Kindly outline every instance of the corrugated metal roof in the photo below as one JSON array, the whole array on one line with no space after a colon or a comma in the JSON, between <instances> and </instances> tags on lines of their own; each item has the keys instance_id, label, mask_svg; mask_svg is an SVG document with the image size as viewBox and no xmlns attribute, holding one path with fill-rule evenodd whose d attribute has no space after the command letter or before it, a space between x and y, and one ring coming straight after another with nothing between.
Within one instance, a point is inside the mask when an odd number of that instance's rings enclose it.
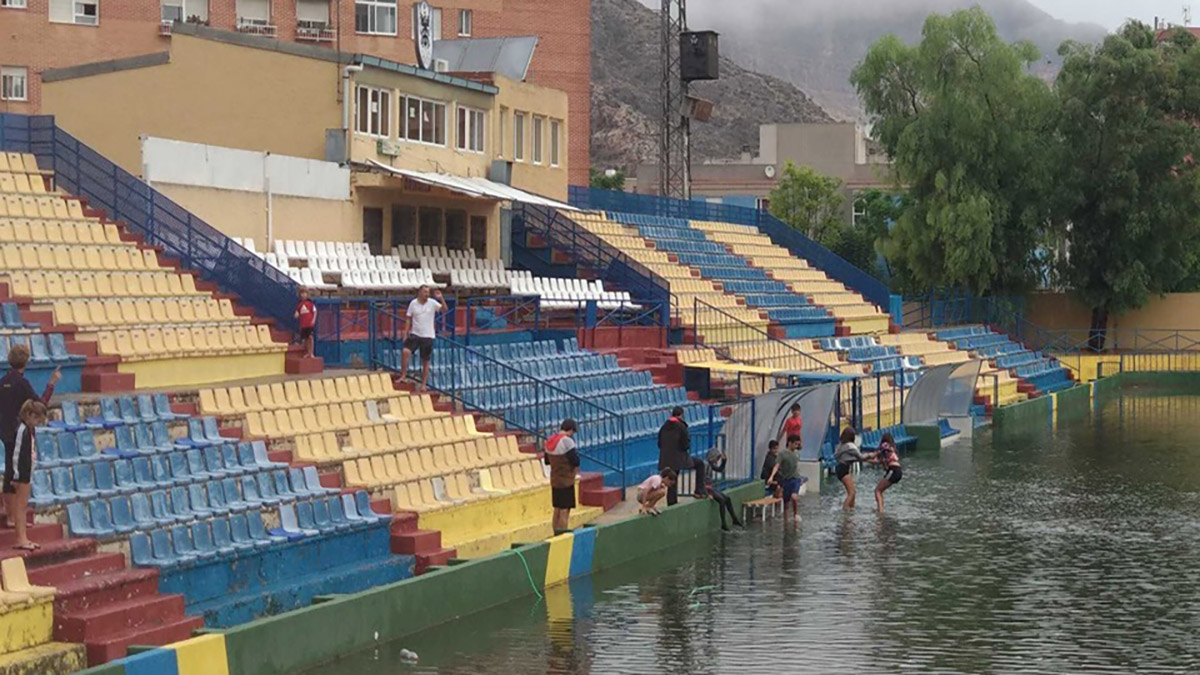
<instances>
[{"instance_id":1,"label":"corrugated metal roof","mask_svg":"<svg viewBox=\"0 0 1200 675\"><path fill-rule=\"evenodd\" d=\"M497 73L514 80L525 80L532 59L539 40L535 35L526 37L476 38L465 39L441 40L434 42L434 58L447 61L450 72L480 72Z\"/></svg>"}]
</instances>

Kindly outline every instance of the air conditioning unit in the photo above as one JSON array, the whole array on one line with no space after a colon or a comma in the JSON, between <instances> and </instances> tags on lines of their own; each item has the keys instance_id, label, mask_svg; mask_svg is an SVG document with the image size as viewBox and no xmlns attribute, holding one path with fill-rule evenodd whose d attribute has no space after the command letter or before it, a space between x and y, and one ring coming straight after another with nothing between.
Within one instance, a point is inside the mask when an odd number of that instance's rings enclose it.
<instances>
[{"instance_id":1,"label":"air conditioning unit","mask_svg":"<svg viewBox=\"0 0 1200 675\"><path fill-rule=\"evenodd\" d=\"M445 73L449 71L449 64L448 60L444 59L434 59L434 71L440 73Z\"/></svg>"}]
</instances>

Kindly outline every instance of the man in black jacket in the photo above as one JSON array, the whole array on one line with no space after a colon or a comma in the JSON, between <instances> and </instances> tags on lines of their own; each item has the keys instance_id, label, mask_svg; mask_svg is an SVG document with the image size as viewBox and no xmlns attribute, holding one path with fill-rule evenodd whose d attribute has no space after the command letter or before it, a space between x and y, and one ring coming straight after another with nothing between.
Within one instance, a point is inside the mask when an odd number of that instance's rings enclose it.
<instances>
[{"instance_id":1,"label":"man in black jacket","mask_svg":"<svg viewBox=\"0 0 1200 675\"><path fill-rule=\"evenodd\" d=\"M672 411L671 416L660 429L658 436L659 459L658 466L659 470L671 468L678 472L685 469L693 469L695 473L695 491L693 496L697 499L705 499L704 489L705 467L704 460L690 456L690 436L687 423L683 420L684 410L680 407L675 407ZM678 480L668 488L666 500L668 506L675 505L678 499Z\"/></svg>"}]
</instances>

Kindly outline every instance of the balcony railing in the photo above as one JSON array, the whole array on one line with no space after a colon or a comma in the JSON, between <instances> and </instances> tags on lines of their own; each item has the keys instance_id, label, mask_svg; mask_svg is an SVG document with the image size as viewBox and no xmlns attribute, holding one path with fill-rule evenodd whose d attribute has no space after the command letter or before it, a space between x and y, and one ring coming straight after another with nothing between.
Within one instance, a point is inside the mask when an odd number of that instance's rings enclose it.
<instances>
[{"instance_id":1,"label":"balcony railing","mask_svg":"<svg viewBox=\"0 0 1200 675\"><path fill-rule=\"evenodd\" d=\"M269 37L275 37L277 33L277 27L266 23L260 22L260 20L250 20L239 18L236 27L237 31L244 33Z\"/></svg>"},{"instance_id":2,"label":"balcony railing","mask_svg":"<svg viewBox=\"0 0 1200 675\"><path fill-rule=\"evenodd\" d=\"M303 41L326 42L333 42L335 38L335 32L331 29L327 27L315 26L297 26L296 31L296 39Z\"/></svg>"}]
</instances>

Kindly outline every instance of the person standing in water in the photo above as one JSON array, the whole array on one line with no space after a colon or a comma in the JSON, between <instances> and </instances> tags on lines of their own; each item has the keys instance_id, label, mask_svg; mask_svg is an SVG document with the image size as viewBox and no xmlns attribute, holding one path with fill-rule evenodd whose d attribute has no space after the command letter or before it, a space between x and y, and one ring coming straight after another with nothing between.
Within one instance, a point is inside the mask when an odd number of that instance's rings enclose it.
<instances>
[{"instance_id":1,"label":"person standing in water","mask_svg":"<svg viewBox=\"0 0 1200 675\"><path fill-rule=\"evenodd\" d=\"M799 453L801 442L800 436L788 436L786 449L779 454L778 460L767 483L777 480L781 488L784 513L785 518L790 505L793 510L795 520L800 520L798 509L798 492L804 481L799 473Z\"/></svg>"},{"instance_id":2,"label":"person standing in water","mask_svg":"<svg viewBox=\"0 0 1200 675\"><path fill-rule=\"evenodd\" d=\"M835 452L836 467L835 474L839 481L844 485L847 494L842 507L848 509L854 508L856 496L856 485L852 473L853 463L867 461L867 456L863 455L856 443L856 431L851 427L847 427L840 433L839 442Z\"/></svg>"},{"instance_id":3,"label":"person standing in water","mask_svg":"<svg viewBox=\"0 0 1200 675\"><path fill-rule=\"evenodd\" d=\"M869 462L881 465L885 470L885 474L876 486L874 494L877 508L881 514L884 510L884 498L883 494L887 489L901 480L903 475L898 454L892 434L884 433L881 438L878 452L868 458Z\"/></svg>"}]
</instances>

